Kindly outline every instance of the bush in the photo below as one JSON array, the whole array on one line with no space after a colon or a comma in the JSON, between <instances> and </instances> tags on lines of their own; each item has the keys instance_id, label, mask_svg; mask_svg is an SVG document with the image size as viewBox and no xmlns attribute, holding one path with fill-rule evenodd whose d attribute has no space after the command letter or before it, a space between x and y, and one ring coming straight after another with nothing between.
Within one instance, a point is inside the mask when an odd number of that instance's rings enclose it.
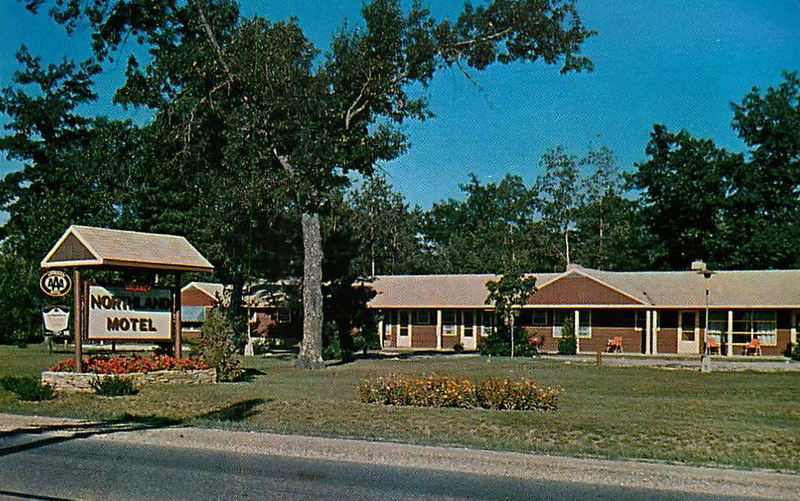
<instances>
[{"instance_id":1,"label":"bush","mask_svg":"<svg viewBox=\"0 0 800 501\"><path fill-rule=\"evenodd\" d=\"M479 347L479 351L482 355L501 356L511 356L511 346L508 326L500 326L486 337L482 339ZM530 336L522 327L517 326L515 329L515 343L514 352L515 356L530 357L538 355L538 351L536 347L529 342Z\"/></svg>"},{"instance_id":2,"label":"bush","mask_svg":"<svg viewBox=\"0 0 800 501\"><path fill-rule=\"evenodd\" d=\"M218 380L223 381L232 381L239 378L242 373L234 340L234 331L226 316L217 308L213 308L206 318L201 330L198 342L198 347L204 361L211 367L216 369Z\"/></svg>"},{"instance_id":3,"label":"bush","mask_svg":"<svg viewBox=\"0 0 800 501\"><path fill-rule=\"evenodd\" d=\"M323 342L324 346L322 352L323 360L335 360L344 359L344 353L342 349L338 328L336 322L330 321L324 322L323 331Z\"/></svg>"},{"instance_id":4,"label":"bush","mask_svg":"<svg viewBox=\"0 0 800 501\"><path fill-rule=\"evenodd\" d=\"M464 349L463 345L459 343L456 343L453 347L454 352L458 354L463 353Z\"/></svg>"},{"instance_id":5,"label":"bush","mask_svg":"<svg viewBox=\"0 0 800 501\"><path fill-rule=\"evenodd\" d=\"M479 408L513 410L555 410L557 406L557 396L560 391L552 388L540 388L530 381L490 378L477 383L467 378L452 378L446 375L434 375L422 378L392 376L361 380L359 387L360 400L365 403L378 403L386 405L405 405L427 407Z\"/></svg>"},{"instance_id":6,"label":"bush","mask_svg":"<svg viewBox=\"0 0 800 501\"><path fill-rule=\"evenodd\" d=\"M48 400L54 398L55 394L54 389L51 385L41 383L40 379L33 377L3 377L0 381L0 385L3 389L15 393L21 400L30 401L35 401Z\"/></svg>"},{"instance_id":7,"label":"bush","mask_svg":"<svg viewBox=\"0 0 800 501\"><path fill-rule=\"evenodd\" d=\"M92 387L98 395L109 397L124 396L132 395L137 393L133 380L128 377L113 376L113 377L100 379L99 377L92 382Z\"/></svg>"},{"instance_id":8,"label":"bush","mask_svg":"<svg viewBox=\"0 0 800 501\"><path fill-rule=\"evenodd\" d=\"M178 358L164 355L145 357L136 355L128 356L118 356L98 355L83 359L83 371L88 373L107 374L117 374L144 373L161 370L196 370L207 369L210 367L200 357ZM75 358L67 358L59 361L48 370L57 372L75 372Z\"/></svg>"},{"instance_id":9,"label":"bush","mask_svg":"<svg viewBox=\"0 0 800 501\"><path fill-rule=\"evenodd\" d=\"M571 317L567 317L562 324L562 337L559 342L558 347L558 353L565 355L575 355L577 352L577 342L574 330L574 323Z\"/></svg>"},{"instance_id":10,"label":"bush","mask_svg":"<svg viewBox=\"0 0 800 501\"><path fill-rule=\"evenodd\" d=\"M791 352L791 357L793 360L800 361L800 343L795 343Z\"/></svg>"}]
</instances>

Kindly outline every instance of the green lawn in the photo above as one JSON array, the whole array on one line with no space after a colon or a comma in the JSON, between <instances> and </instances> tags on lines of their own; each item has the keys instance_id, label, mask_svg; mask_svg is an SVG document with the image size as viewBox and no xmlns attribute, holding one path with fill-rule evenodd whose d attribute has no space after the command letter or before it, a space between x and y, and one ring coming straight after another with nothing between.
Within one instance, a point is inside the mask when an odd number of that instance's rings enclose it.
<instances>
[{"instance_id":1,"label":"green lawn","mask_svg":"<svg viewBox=\"0 0 800 501\"><path fill-rule=\"evenodd\" d=\"M51 402L23 403L0 389L0 411L97 418L166 419L202 426L375 439L416 443L461 445L469 447L617 458L643 458L701 464L800 471L800 373L701 373L643 368L597 367L589 363L566 363L556 360L444 357L401 360L363 360L314 372L294 370L290 361L255 357L244 360L250 374L249 381L205 386L147 387L133 397L108 399L91 395L61 396ZM361 404L356 387L361 378L385 374L425 374L436 371L458 376L529 378L541 385L564 388L558 412L406 408ZM49 356L39 347L22 348L0 346L0 375L36 374L51 362L68 354Z\"/></svg>"}]
</instances>

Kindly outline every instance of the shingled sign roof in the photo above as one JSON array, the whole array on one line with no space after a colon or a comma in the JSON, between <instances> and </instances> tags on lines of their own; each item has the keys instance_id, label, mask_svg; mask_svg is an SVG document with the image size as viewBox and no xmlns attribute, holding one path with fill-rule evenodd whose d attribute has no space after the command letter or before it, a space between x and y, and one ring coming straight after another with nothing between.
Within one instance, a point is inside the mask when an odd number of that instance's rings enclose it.
<instances>
[{"instance_id":1,"label":"shingled sign roof","mask_svg":"<svg viewBox=\"0 0 800 501\"><path fill-rule=\"evenodd\" d=\"M631 307L648 307L652 306L671 307L703 307L705 303L703 276L694 271L654 272L617 272L596 270L572 264L565 273L544 273L530 274L536 277L536 288L542 289L558 283L561 279L573 277L587 277L606 287L620 292L639 303L624 305ZM489 274L475 275L427 275L377 276L371 284L377 294L369 303L370 308L388 308L479 307L485 305L488 294L486 281L497 280L498 276ZM709 282L709 307L800 307L800 270L764 270L760 271L720 271L713 274Z\"/></svg>"},{"instance_id":2,"label":"shingled sign roof","mask_svg":"<svg viewBox=\"0 0 800 501\"><path fill-rule=\"evenodd\" d=\"M106 266L111 267L132 267L156 270L211 272L215 268L184 237L172 235L148 233L72 225L62 236L48 253L41 263L41 268L88 267Z\"/></svg>"}]
</instances>

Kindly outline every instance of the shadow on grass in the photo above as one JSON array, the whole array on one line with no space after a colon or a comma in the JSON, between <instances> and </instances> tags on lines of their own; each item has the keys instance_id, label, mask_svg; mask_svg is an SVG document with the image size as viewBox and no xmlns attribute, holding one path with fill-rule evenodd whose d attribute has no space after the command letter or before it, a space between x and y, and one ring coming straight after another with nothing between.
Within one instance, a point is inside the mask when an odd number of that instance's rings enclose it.
<instances>
[{"instance_id":1,"label":"shadow on grass","mask_svg":"<svg viewBox=\"0 0 800 501\"><path fill-rule=\"evenodd\" d=\"M252 368L245 368L240 376L237 380L239 382L250 382L254 380L258 376L262 376L267 374L260 370Z\"/></svg>"},{"instance_id":2,"label":"shadow on grass","mask_svg":"<svg viewBox=\"0 0 800 501\"><path fill-rule=\"evenodd\" d=\"M192 421L214 421L237 422L242 421L256 414L257 412L256 408L267 401L261 398L251 399L232 404L221 409L207 413L191 418Z\"/></svg>"},{"instance_id":3,"label":"shadow on grass","mask_svg":"<svg viewBox=\"0 0 800 501\"><path fill-rule=\"evenodd\" d=\"M78 423L69 423L49 425L28 426L0 432L0 457L73 440L108 434L184 426L196 421L236 422L244 420L257 413L256 408L267 401L259 398L241 401L211 412L184 419L177 419L151 415L141 415L123 414L120 418Z\"/></svg>"}]
</instances>

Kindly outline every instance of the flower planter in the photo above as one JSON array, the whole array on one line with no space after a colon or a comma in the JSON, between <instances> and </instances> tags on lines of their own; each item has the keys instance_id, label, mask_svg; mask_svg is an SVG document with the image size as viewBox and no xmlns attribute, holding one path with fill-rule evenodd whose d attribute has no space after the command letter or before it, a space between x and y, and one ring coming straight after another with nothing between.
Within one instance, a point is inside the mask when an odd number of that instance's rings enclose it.
<instances>
[{"instance_id":1,"label":"flower planter","mask_svg":"<svg viewBox=\"0 0 800 501\"><path fill-rule=\"evenodd\" d=\"M168 384L194 384L217 383L216 369L205 369L201 370L162 370L143 373L115 374L104 374L46 371L41 373L41 383L52 385L56 391L94 392L92 384L96 379L102 380L106 378L119 377L133 379L136 386Z\"/></svg>"}]
</instances>

